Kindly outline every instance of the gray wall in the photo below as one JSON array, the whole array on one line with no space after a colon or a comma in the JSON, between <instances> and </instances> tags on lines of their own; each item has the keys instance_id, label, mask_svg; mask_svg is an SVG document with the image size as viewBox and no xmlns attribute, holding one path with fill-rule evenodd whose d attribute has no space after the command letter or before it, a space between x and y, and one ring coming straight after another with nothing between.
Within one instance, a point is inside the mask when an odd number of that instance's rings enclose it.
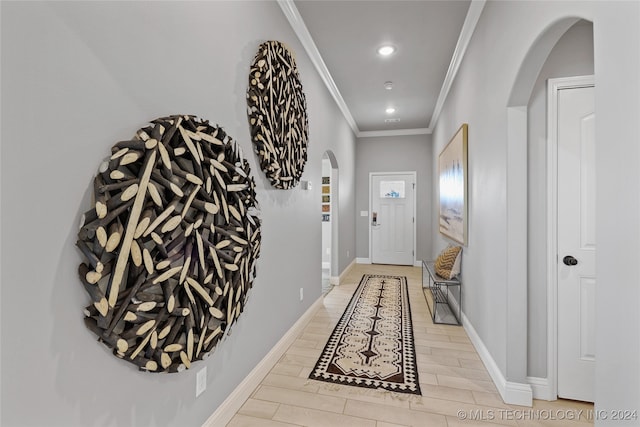
<instances>
[{"instance_id":1,"label":"gray wall","mask_svg":"<svg viewBox=\"0 0 640 427\"><path fill-rule=\"evenodd\" d=\"M541 71L532 93L528 110L528 263L528 347L529 351L528 362L528 375L535 377L547 377L547 203L547 170L546 165L547 115L547 96L546 81L550 78L589 75L594 74L593 41L593 24L586 21L580 21L567 31L552 50Z\"/></svg>"},{"instance_id":2,"label":"gray wall","mask_svg":"<svg viewBox=\"0 0 640 427\"><path fill-rule=\"evenodd\" d=\"M360 217L360 211L369 211L369 173L374 172L416 171L417 175L416 192L416 235L416 261L432 259L431 246L431 218L432 212L431 197L432 182L431 135L415 135L413 136L371 137L357 139L356 150L356 257L361 258L369 258L369 224L368 217Z\"/></svg>"},{"instance_id":3,"label":"gray wall","mask_svg":"<svg viewBox=\"0 0 640 427\"><path fill-rule=\"evenodd\" d=\"M327 149L333 150L340 165L340 224L346 228L340 235L340 270L350 264L355 251L354 210L355 137L275 2L81 2L19 3L1 2L2 125L1 130L2 259L1 286L2 426L154 426L200 426L321 294L321 223L320 219L321 157ZM88 208L92 178L99 163L116 141L130 138L137 129L156 117L175 113L194 114L221 125L242 147L256 179L263 220L263 238L257 278L242 317L211 357L180 374L161 375L138 372L133 366L114 357L84 326L82 309L90 302L75 273L81 258L74 245L79 215ZM256 164L248 130L245 99L248 69L260 42L270 39L282 40L294 50L307 98L310 126L309 158L303 178L314 183L312 191L272 189ZM208 367L208 389L195 400L196 371ZM304 287L305 301L299 302L299 287Z\"/></svg>"},{"instance_id":4,"label":"gray wall","mask_svg":"<svg viewBox=\"0 0 640 427\"><path fill-rule=\"evenodd\" d=\"M433 159L463 122L469 123L469 245L464 249L463 262L464 291L463 308L466 316L506 379L508 367L525 363L522 359L509 358L507 341L508 313L506 302L512 290L507 282L507 172L507 150L527 150L526 146L507 146L507 108L522 62L545 30L563 18L581 17L594 22L594 64L596 75L596 106L597 112L596 139L601 142L597 149L597 231L598 249L597 272L605 272L598 278L596 339L597 345L596 388L596 409L612 410L617 407L640 409L640 311L636 308L640 302L640 224L640 144L638 140L640 109L640 3L636 2L487 2L458 74L433 133ZM433 254L448 243L437 234L437 204L433 203ZM620 209L621 203L619 182L624 182L624 208ZM434 160L434 201L438 194ZM526 322L519 335L527 334ZM599 424L615 423L610 419Z\"/></svg>"}]
</instances>

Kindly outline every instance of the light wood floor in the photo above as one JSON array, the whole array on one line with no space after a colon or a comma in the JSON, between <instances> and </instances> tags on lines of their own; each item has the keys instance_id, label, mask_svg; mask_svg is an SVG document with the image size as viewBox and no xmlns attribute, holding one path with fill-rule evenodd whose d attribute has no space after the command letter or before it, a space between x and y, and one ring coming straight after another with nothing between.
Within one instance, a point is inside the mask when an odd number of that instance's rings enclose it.
<instances>
[{"instance_id":1,"label":"light wood floor","mask_svg":"<svg viewBox=\"0 0 640 427\"><path fill-rule=\"evenodd\" d=\"M421 269L412 267L369 265L356 265L340 286L334 287L324 299L324 303L304 330L230 422L228 427L255 426L367 426L373 427L418 426L555 426L583 427L594 424L587 416L594 409L592 404L562 400L551 402L535 400L533 408L504 405L483 364L462 327L434 325L431 321L421 286ZM422 396L400 397L389 393L346 386L339 386L308 380L309 375L327 340L349 301L364 273L402 275L408 279L420 382Z\"/></svg>"}]
</instances>

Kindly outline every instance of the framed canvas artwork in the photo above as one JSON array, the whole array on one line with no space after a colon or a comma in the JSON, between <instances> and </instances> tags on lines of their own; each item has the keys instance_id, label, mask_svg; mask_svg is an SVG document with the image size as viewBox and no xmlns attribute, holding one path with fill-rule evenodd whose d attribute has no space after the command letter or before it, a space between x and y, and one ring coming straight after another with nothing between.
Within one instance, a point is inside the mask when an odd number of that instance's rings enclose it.
<instances>
[{"instance_id":1,"label":"framed canvas artwork","mask_svg":"<svg viewBox=\"0 0 640 427\"><path fill-rule=\"evenodd\" d=\"M467 221L468 198L467 191L467 181L468 177L467 166L467 144L468 124L463 124L442 151L439 156L439 230L441 234L463 245L467 245L468 226Z\"/></svg>"}]
</instances>

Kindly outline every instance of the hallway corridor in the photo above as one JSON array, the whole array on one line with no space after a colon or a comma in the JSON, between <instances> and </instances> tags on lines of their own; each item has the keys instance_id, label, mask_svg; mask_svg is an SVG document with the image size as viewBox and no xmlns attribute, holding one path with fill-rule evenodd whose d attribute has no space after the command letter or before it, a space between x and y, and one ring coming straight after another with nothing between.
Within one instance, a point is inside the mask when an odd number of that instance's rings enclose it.
<instances>
[{"instance_id":1,"label":"hallway corridor","mask_svg":"<svg viewBox=\"0 0 640 427\"><path fill-rule=\"evenodd\" d=\"M535 400L533 408L505 405L463 328L432 324L421 286L421 268L411 267L358 264L353 267L341 285L334 287L324 298L324 303L303 331L230 422L228 427L340 426L398 427L403 426L453 427L462 426L569 426L582 427L594 424L587 418L594 405L584 403L560 400L553 402ZM408 281L420 383L423 397L394 395L385 392L314 382L307 378L335 325L342 314L362 276L368 274L406 275Z\"/></svg>"}]
</instances>

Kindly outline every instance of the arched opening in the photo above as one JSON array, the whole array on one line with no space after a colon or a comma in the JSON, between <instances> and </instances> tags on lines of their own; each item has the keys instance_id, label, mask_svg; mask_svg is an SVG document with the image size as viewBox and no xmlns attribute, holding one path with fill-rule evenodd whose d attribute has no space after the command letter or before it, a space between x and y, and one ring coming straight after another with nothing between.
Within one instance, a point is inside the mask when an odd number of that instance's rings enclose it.
<instances>
[{"instance_id":1,"label":"arched opening","mask_svg":"<svg viewBox=\"0 0 640 427\"><path fill-rule=\"evenodd\" d=\"M540 189L539 177L531 176L531 169L547 171L547 158L535 165L531 165L533 144L543 144L542 151L546 150L546 135L542 136L541 140L532 134L532 108L540 108L537 104L542 79L543 90L547 78L560 76L545 76L545 66L554 48L571 27L582 20L576 17L569 17L557 21L542 32L530 49L522 63L510 95L507 109L508 129L507 179L508 185L507 228L508 232L507 265L507 278L509 285L507 300L507 382L526 387L514 387L509 403L531 404L532 398L555 399L555 374L546 354L548 333L546 321L548 302L544 294L541 300L539 285L546 289L546 275L541 285L530 273L534 269L539 269L541 265L533 265L540 256L538 236L531 233L541 232L544 236L546 230L532 230L531 223L540 228L539 210L532 209L532 186L534 192ZM540 380L534 393L529 384L532 377ZM542 330L544 344L541 351L539 342ZM543 181L545 196L548 189L545 181ZM546 118L546 103L542 115ZM543 257L548 249L545 245Z\"/></svg>"},{"instance_id":2,"label":"arched opening","mask_svg":"<svg viewBox=\"0 0 640 427\"><path fill-rule=\"evenodd\" d=\"M338 272L338 216L338 203L339 199L338 190L339 189L338 182L339 177L338 172L338 164L333 152L329 150L323 154L322 161L322 177L321 186L322 210L322 293L326 294L336 282L333 275Z\"/></svg>"}]
</instances>

